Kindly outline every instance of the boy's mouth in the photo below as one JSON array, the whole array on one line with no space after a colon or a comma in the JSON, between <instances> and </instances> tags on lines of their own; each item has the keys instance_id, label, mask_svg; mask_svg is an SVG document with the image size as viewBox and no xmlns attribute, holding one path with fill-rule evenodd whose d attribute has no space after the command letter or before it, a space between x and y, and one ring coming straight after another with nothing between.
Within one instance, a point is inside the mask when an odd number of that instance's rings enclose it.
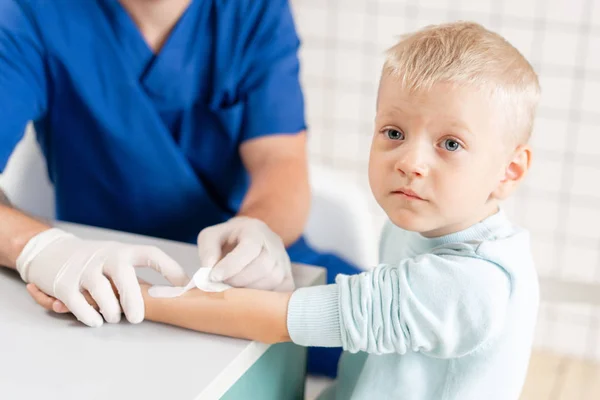
<instances>
[{"instance_id":1,"label":"boy's mouth","mask_svg":"<svg viewBox=\"0 0 600 400\"><path fill-rule=\"evenodd\" d=\"M424 199L420 197L417 193L408 188L401 188L396 190L395 190L391 193L395 194L400 195L405 198L415 200L419 200L424 201Z\"/></svg>"}]
</instances>

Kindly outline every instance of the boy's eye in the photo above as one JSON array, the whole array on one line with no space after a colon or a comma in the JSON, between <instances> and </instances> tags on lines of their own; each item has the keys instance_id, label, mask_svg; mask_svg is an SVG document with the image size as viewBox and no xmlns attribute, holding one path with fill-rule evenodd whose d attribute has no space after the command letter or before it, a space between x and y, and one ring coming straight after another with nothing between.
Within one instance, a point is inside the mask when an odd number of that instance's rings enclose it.
<instances>
[{"instance_id":1,"label":"boy's eye","mask_svg":"<svg viewBox=\"0 0 600 400\"><path fill-rule=\"evenodd\" d=\"M395 129L386 129L385 133L389 139L394 140L401 140L404 138L404 134L400 131Z\"/></svg>"},{"instance_id":2,"label":"boy's eye","mask_svg":"<svg viewBox=\"0 0 600 400\"><path fill-rule=\"evenodd\" d=\"M449 151L453 152L461 148L462 147L460 143L455 140L451 139L446 139L444 142L444 148Z\"/></svg>"}]
</instances>

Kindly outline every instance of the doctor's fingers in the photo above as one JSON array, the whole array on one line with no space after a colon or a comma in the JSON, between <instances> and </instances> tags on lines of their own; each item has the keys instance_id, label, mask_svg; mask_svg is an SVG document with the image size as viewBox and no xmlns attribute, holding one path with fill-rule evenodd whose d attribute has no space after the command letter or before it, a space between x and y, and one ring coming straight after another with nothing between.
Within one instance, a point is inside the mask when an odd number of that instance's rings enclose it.
<instances>
[{"instance_id":1,"label":"doctor's fingers","mask_svg":"<svg viewBox=\"0 0 600 400\"><path fill-rule=\"evenodd\" d=\"M86 300L86 299L82 293L78 291L67 292L65 297L61 299L66 306L78 320L87 325L93 327L98 327L103 325L103 318Z\"/></svg>"},{"instance_id":2,"label":"doctor's fingers","mask_svg":"<svg viewBox=\"0 0 600 400\"><path fill-rule=\"evenodd\" d=\"M264 287L268 290L271 285L273 285L274 276L276 265L276 261L264 247L259 255L236 274L223 282L235 287L259 288L252 284L258 284L261 288Z\"/></svg>"},{"instance_id":3,"label":"doctor's fingers","mask_svg":"<svg viewBox=\"0 0 600 400\"><path fill-rule=\"evenodd\" d=\"M135 272L134 265L128 260L117 260L113 263L105 265L104 270L104 274L111 279L117 290L122 310L129 322L134 323L139 323L143 321L145 312L144 303L140 286Z\"/></svg>"},{"instance_id":4,"label":"doctor's fingers","mask_svg":"<svg viewBox=\"0 0 600 400\"><path fill-rule=\"evenodd\" d=\"M221 259L213 268L211 272L211 279L218 282L224 281L231 278L239 273L262 253L263 247L262 243L252 238L242 238L232 250Z\"/></svg>"},{"instance_id":5,"label":"doctor's fingers","mask_svg":"<svg viewBox=\"0 0 600 400\"><path fill-rule=\"evenodd\" d=\"M232 230L227 227L226 223L205 228L198 234L197 243L198 251L200 262L200 267L205 267L212 268L223 256L224 248L230 239L232 232Z\"/></svg>"},{"instance_id":6,"label":"doctor's fingers","mask_svg":"<svg viewBox=\"0 0 600 400\"><path fill-rule=\"evenodd\" d=\"M149 267L157 271L173 285L178 286L184 286L188 283L190 279L181 265L159 248L152 246L135 246L132 259L132 264L137 267Z\"/></svg>"},{"instance_id":7,"label":"doctor's fingers","mask_svg":"<svg viewBox=\"0 0 600 400\"><path fill-rule=\"evenodd\" d=\"M109 280L99 270L95 273L85 278L82 282L82 287L89 292L89 297L84 294L86 301L96 309L99 309L105 320L110 323L118 323L121 318L121 308L116 294Z\"/></svg>"}]
</instances>

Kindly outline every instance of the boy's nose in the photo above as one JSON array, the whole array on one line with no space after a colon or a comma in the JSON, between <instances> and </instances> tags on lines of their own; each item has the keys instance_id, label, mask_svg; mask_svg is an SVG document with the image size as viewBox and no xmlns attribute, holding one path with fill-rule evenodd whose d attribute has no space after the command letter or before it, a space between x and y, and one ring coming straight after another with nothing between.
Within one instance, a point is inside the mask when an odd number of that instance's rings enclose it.
<instances>
[{"instance_id":1,"label":"boy's nose","mask_svg":"<svg viewBox=\"0 0 600 400\"><path fill-rule=\"evenodd\" d=\"M396 164L396 169L406 176L420 176L424 177L428 175L429 168L427 160L427 151L424 146L416 143L411 145L407 145L408 143L398 148L401 153L398 158Z\"/></svg>"}]
</instances>

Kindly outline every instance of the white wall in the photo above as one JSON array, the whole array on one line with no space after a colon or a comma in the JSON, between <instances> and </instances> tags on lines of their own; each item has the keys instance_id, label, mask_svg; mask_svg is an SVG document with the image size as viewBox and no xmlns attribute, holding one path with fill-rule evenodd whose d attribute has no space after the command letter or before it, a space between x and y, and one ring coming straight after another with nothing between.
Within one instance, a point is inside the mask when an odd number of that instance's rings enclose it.
<instances>
[{"instance_id":1,"label":"white wall","mask_svg":"<svg viewBox=\"0 0 600 400\"><path fill-rule=\"evenodd\" d=\"M30 214L45 218L55 218L55 208L54 189L49 180L46 165L40 147L36 140L32 124L29 124L23 138L18 144L11 155L4 171L0 176L0 187L7 195L12 203Z\"/></svg>"},{"instance_id":2,"label":"white wall","mask_svg":"<svg viewBox=\"0 0 600 400\"><path fill-rule=\"evenodd\" d=\"M310 129L310 153L312 160L330 165L359 182L369 192L366 174L377 82L383 51L393 43L398 35L431 24L460 19L479 22L503 35L530 60L540 75L543 94L532 142L535 152L531 174L514 198L505 205L509 215L532 232L534 254L540 274L588 282L600 282L600 0L292 0L303 45L301 56L303 81L307 102L307 116ZM536 343L576 354L600 358L600 315L589 307L556 307L543 304ZM375 227L379 228L386 217L373 201L371 207Z\"/></svg>"}]
</instances>

